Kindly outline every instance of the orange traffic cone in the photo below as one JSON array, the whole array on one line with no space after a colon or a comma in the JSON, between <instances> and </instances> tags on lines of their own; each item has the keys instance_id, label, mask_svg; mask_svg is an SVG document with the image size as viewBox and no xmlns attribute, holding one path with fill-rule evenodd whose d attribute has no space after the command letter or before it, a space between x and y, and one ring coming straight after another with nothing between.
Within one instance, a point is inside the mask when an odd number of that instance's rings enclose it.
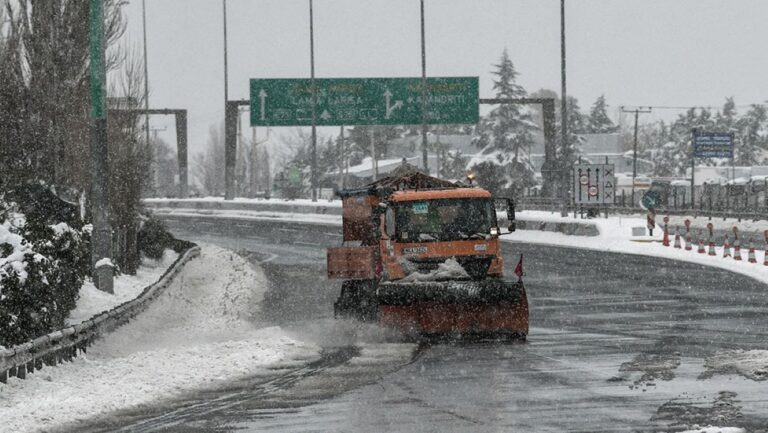
<instances>
[{"instance_id":1,"label":"orange traffic cone","mask_svg":"<svg viewBox=\"0 0 768 433\"><path fill-rule=\"evenodd\" d=\"M723 252L723 258L726 258L731 256L730 250L729 239L727 234L726 234L724 239ZM712 251L712 247L710 247L710 255L713 255L711 251Z\"/></svg>"},{"instance_id":2,"label":"orange traffic cone","mask_svg":"<svg viewBox=\"0 0 768 433\"><path fill-rule=\"evenodd\" d=\"M749 240L748 258L748 262L751 263L756 263L755 250L753 240L751 237Z\"/></svg>"},{"instance_id":3,"label":"orange traffic cone","mask_svg":"<svg viewBox=\"0 0 768 433\"><path fill-rule=\"evenodd\" d=\"M739 238L737 237L734 242L734 254L733 259L737 261L742 261L740 242Z\"/></svg>"},{"instance_id":4,"label":"orange traffic cone","mask_svg":"<svg viewBox=\"0 0 768 433\"><path fill-rule=\"evenodd\" d=\"M689 228L686 232L685 241L685 250L687 251L691 251L692 249L692 241L691 236Z\"/></svg>"},{"instance_id":5,"label":"orange traffic cone","mask_svg":"<svg viewBox=\"0 0 768 433\"><path fill-rule=\"evenodd\" d=\"M766 244L764 260L764 265L767 266L768 266L768 244Z\"/></svg>"},{"instance_id":6,"label":"orange traffic cone","mask_svg":"<svg viewBox=\"0 0 768 433\"><path fill-rule=\"evenodd\" d=\"M663 239L662 244L667 247L670 246L669 234L668 227L668 223L669 219L668 217L664 217L664 224Z\"/></svg>"},{"instance_id":7,"label":"orange traffic cone","mask_svg":"<svg viewBox=\"0 0 768 433\"><path fill-rule=\"evenodd\" d=\"M706 253L701 235L701 231L700 229L697 233L698 253L703 254L705 254Z\"/></svg>"},{"instance_id":8,"label":"orange traffic cone","mask_svg":"<svg viewBox=\"0 0 768 433\"><path fill-rule=\"evenodd\" d=\"M679 231L679 226L676 226L675 234L674 247L674 248L679 249L681 249L681 239Z\"/></svg>"},{"instance_id":9,"label":"orange traffic cone","mask_svg":"<svg viewBox=\"0 0 768 433\"><path fill-rule=\"evenodd\" d=\"M715 245L711 235L708 238L708 255L712 256L716 256Z\"/></svg>"}]
</instances>

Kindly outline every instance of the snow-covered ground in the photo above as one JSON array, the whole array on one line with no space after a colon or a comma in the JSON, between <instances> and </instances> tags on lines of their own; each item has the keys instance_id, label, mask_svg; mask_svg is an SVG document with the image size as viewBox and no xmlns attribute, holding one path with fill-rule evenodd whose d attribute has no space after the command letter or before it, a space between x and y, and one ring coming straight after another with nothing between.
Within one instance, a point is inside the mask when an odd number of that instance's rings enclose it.
<instances>
[{"instance_id":1,"label":"snow-covered ground","mask_svg":"<svg viewBox=\"0 0 768 433\"><path fill-rule=\"evenodd\" d=\"M110 294L97 289L91 280L86 281L81 289L76 308L71 311L67 321L67 325L72 325L80 323L100 313L111 309L123 303L134 299L148 286L159 280L165 271L171 266L178 256L173 250L167 249L160 260L154 260L146 258L142 258L141 264L135 275L119 275L114 280L114 293Z\"/></svg>"},{"instance_id":2,"label":"snow-covered ground","mask_svg":"<svg viewBox=\"0 0 768 433\"><path fill-rule=\"evenodd\" d=\"M143 314L90 347L87 354L53 368L46 367L22 380L11 378L7 384L0 384L0 431L45 431L63 423L75 422L114 410L152 404L156 401L237 377L258 374L274 363L299 359L315 359L319 347L294 340L277 327L259 328L257 324L260 303L267 288L267 281L264 273L233 252L209 245L202 245L201 257L189 263L160 297Z\"/></svg>"}]
</instances>

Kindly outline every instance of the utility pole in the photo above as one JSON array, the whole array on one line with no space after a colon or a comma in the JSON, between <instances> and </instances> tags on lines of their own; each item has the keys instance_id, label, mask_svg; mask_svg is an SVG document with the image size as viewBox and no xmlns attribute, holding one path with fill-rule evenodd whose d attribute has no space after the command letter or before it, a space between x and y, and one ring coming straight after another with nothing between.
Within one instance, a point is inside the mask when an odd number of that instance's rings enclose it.
<instances>
[{"instance_id":1,"label":"utility pole","mask_svg":"<svg viewBox=\"0 0 768 433\"><path fill-rule=\"evenodd\" d=\"M637 174L637 156L638 134L638 118L640 113L650 113L651 109L644 110L640 109L643 107L638 107L634 110L624 110L624 107L621 107L621 113L634 113L634 129L633 152L633 169L632 182L631 195L632 205L634 208L635 202L635 181Z\"/></svg>"},{"instance_id":2,"label":"utility pole","mask_svg":"<svg viewBox=\"0 0 768 433\"><path fill-rule=\"evenodd\" d=\"M91 135L91 198L93 225L91 260L94 268L94 283L98 289L110 293L114 292L113 285L112 242L112 232L109 219L110 195L107 123L106 92L106 79L104 47L104 29L103 0L90 0L89 18L90 22L90 58L91 116L93 120Z\"/></svg>"},{"instance_id":3,"label":"utility pole","mask_svg":"<svg viewBox=\"0 0 768 433\"><path fill-rule=\"evenodd\" d=\"M237 140L232 134L237 133L228 129L230 119L234 119L238 112L237 109L229 106L228 97L228 61L227 38L227 21L226 0L222 0L223 14L223 44L224 66L224 92L225 124L225 174L225 200L233 200L236 194L234 186L235 180L236 150L236 144L233 145L229 140ZM234 149L230 150L229 146L234 146ZM228 159L227 155L230 155Z\"/></svg>"},{"instance_id":4,"label":"utility pole","mask_svg":"<svg viewBox=\"0 0 768 433\"><path fill-rule=\"evenodd\" d=\"M427 108L428 110L427 97L426 62L425 39L425 28L424 5L424 0L420 0L421 32L421 66L422 70L421 91L422 128L422 151L423 167L426 174L429 174L428 159L427 123L428 117Z\"/></svg>"},{"instance_id":5,"label":"utility pole","mask_svg":"<svg viewBox=\"0 0 768 433\"><path fill-rule=\"evenodd\" d=\"M226 0L222 0L223 10L223 27L224 49L224 88L225 110L228 99L228 65L227 42L227 21Z\"/></svg>"},{"instance_id":6,"label":"utility pole","mask_svg":"<svg viewBox=\"0 0 768 433\"><path fill-rule=\"evenodd\" d=\"M568 199L567 188L569 184L569 167L571 155L568 140L568 135L566 79L566 48L565 25L565 0L561 0L560 4L561 8L561 62L561 139L562 151L561 174L561 185L562 205L561 214L563 217L567 216L567 211Z\"/></svg>"},{"instance_id":7,"label":"utility pole","mask_svg":"<svg viewBox=\"0 0 768 433\"><path fill-rule=\"evenodd\" d=\"M310 32L310 55L311 77L311 115L312 119L311 132L311 168L310 179L312 194L311 198L313 202L317 202L317 176L316 127L316 94L315 77L314 54L313 16L313 0L309 0Z\"/></svg>"},{"instance_id":8,"label":"utility pole","mask_svg":"<svg viewBox=\"0 0 768 433\"><path fill-rule=\"evenodd\" d=\"M155 153L151 146L150 141L149 109L148 98L148 74L147 51L146 13L145 0L142 0L142 13L143 35L144 78L145 120L146 145L148 150L151 151L152 159L153 163L150 165L155 168L152 176L154 180L153 190L156 190L158 177L157 161L154 160Z\"/></svg>"}]
</instances>

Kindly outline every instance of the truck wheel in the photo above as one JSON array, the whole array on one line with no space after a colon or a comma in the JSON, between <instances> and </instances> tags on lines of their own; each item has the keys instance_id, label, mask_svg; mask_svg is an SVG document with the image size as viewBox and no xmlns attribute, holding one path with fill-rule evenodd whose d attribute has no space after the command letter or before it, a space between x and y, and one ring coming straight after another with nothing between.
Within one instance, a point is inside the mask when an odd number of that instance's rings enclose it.
<instances>
[{"instance_id":1,"label":"truck wheel","mask_svg":"<svg viewBox=\"0 0 768 433\"><path fill-rule=\"evenodd\" d=\"M340 296L334 304L334 316L337 318L347 318L354 319L366 322L376 322L378 313L378 303L375 297L375 282L371 281L344 281L342 285Z\"/></svg>"}]
</instances>

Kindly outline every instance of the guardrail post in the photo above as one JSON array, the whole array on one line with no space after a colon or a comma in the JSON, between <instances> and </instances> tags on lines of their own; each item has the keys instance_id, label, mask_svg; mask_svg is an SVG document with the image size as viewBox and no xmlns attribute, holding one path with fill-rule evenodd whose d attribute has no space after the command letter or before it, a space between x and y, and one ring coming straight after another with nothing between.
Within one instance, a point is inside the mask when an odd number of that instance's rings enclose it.
<instances>
[{"instance_id":1,"label":"guardrail post","mask_svg":"<svg viewBox=\"0 0 768 433\"><path fill-rule=\"evenodd\" d=\"M4 371L0 372L0 383L6 384L8 379L8 371Z\"/></svg>"}]
</instances>

